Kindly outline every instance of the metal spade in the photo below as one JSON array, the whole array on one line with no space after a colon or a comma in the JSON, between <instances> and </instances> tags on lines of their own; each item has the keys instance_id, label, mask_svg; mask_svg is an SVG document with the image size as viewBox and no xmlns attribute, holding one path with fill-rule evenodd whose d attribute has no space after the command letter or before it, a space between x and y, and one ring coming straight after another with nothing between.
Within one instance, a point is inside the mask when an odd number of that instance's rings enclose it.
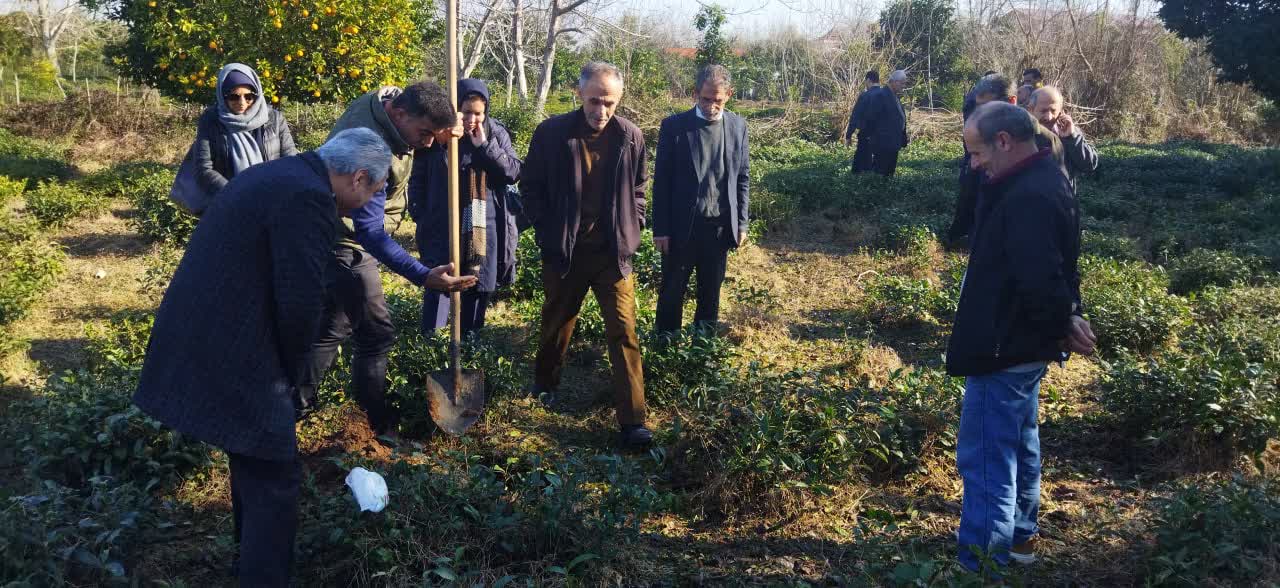
<instances>
[{"instance_id":1,"label":"metal spade","mask_svg":"<svg viewBox=\"0 0 1280 588\"><path fill-rule=\"evenodd\" d=\"M461 335L461 314L460 293L452 292L450 302L451 341L449 346L450 364L449 369L432 373L426 383L430 416L439 428L453 436L461 436L480 418L486 401L483 371L463 370L460 357ZM458 138L451 136L448 151L448 174L450 242L450 255L455 278L462 276L460 223ZM457 0L447 0L447 17L448 88L452 104L457 104L458 57L457 52Z\"/></svg>"}]
</instances>

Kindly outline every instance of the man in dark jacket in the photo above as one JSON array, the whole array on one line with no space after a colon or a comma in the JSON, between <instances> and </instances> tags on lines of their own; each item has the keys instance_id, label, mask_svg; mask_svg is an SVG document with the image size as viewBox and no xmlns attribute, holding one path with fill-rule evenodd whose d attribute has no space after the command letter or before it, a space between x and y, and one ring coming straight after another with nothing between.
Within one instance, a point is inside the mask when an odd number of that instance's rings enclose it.
<instances>
[{"instance_id":1,"label":"man in dark jacket","mask_svg":"<svg viewBox=\"0 0 1280 588\"><path fill-rule=\"evenodd\" d=\"M714 329L718 321L720 289L725 276L728 251L745 241L749 225L749 150L745 120L724 108L733 92L729 70L721 65L707 65L698 73L695 88L695 107L688 111L668 117L661 124L656 156L653 197L654 245L663 255L661 288L657 305L657 331L670 333L680 329L684 297L692 272L697 271L695 323L700 327Z\"/></svg>"},{"instance_id":2,"label":"man in dark jacket","mask_svg":"<svg viewBox=\"0 0 1280 588\"><path fill-rule=\"evenodd\" d=\"M641 447L652 442L652 434L645 426L646 413L641 352L635 329L635 296L630 260L638 247L645 217L647 176L643 134L632 122L614 114L623 94L623 74L613 65L593 61L582 68L578 88L583 108L543 121L533 133L520 184L526 213L533 223L542 258L545 293L539 347L535 363L534 395L553 395L560 382L561 371L581 305L588 289L594 292L605 321L617 413L624 446Z\"/></svg>"},{"instance_id":3,"label":"man in dark jacket","mask_svg":"<svg viewBox=\"0 0 1280 588\"><path fill-rule=\"evenodd\" d=\"M390 237L403 220L414 149L429 147L436 141L447 142L450 136L462 136L457 113L447 94L435 83L422 81L403 89L388 86L367 94L353 102L335 124L332 134L353 128L365 128L376 132L393 152L386 188L344 220L327 270L325 288L327 295L322 327L309 356L301 395L308 404L314 402L315 390L332 363L343 340L353 337L352 389L375 434L395 439L397 416L386 406L385 395L388 354L396 339L377 266L380 262L415 285L441 291L463 290L475 285L475 276L452 277L449 264L427 269Z\"/></svg>"},{"instance_id":4,"label":"man in dark jacket","mask_svg":"<svg viewBox=\"0 0 1280 588\"><path fill-rule=\"evenodd\" d=\"M301 382L304 363L324 306L324 271L331 251L339 214L363 205L384 184L391 153L376 135L363 129L338 134L316 151L257 165L237 175L203 215L158 309L134 401L143 411L181 433L224 449L228 453L236 540L240 547L238 574L242 586L286 586L290 580L300 473L296 453L294 388Z\"/></svg>"},{"instance_id":5,"label":"man in dark jacket","mask_svg":"<svg viewBox=\"0 0 1280 588\"><path fill-rule=\"evenodd\" d=\"M460 185L463 210L483 198L485 249L482 256L471 256L479 265L474 267L463 258L464 273L474 273L478 279L477 286L464 292L461 297L461 327L464 334L483 327L490 296L500 286L514 282L516 250L519 235L515 211L509 199L508 188L519 180L522 162L516 155L507 128L488 115L490 95L486 85L482 80L467 78L458 81L459 108L463 115L464 136L459 142ZM448 177L446 144L438 144L416 154L409 184L409 211L417 223L416 239L422 263L429 267L447 264L449 259ZM424 333L446 327L450 315L450 294L441 291L425 289L421 324ZM475 223L463 223L463 250L469 251Z\"/></svg>"},{"instance_id":6,"label":"man in dark jacket","mask_svg":"<svg viewBox=\"0 0 1280 588\"><path fill-rule=\"evenodd\" d=\"M1051 362L1065 361L1069 352L1091 353L1097 340L1082 314L1077 263L1080 244L1077 206L1067 181L1048 150L1037 149L1035 138L1036 121L1019 107L999 101L978 107L963 130L973 166L987 174L971 242L970 259L946 356L948 374L967 377L957 444L957 466L965 486L958 538L961 564L976 571L982 554L1001 564L1033 561L1039 500L1040 458L1037 420L1039 383Z\"/></svg>"},{"instance_id":7,"label":"man in dark jacket","mask_svg":"<svg viewBox=\"0 0 1280 588\"><path fill-rule=\"evenodd\" d=\"M1045 86L1033 92L1028 104L1028 109L1041 125L1059 139L1062 147L1067 175L1074 194L1077 184L1078 175L1095 172L1099 165L1099 156L1070 115L1064 112L1065 101L1061 92L1053 86Z\"/></svg>"},{"instance_id":8,"label":"man in dark jacket","mask_svg":"<svg viewBox=\"0 0 1280 588\"><path fill-rule=\"evenodd\" d=\"M865 77L866 88L857 98L847 125L844 140L844 144L849 144L855 132L862 130L866 126L867 105L870 101L869 96L880 89L878 70L869 70ZM871 169L872 156L865 131L858 134L858 139L851 165L852 173L857 174Z\"/></svg>"},{"instance_id":9,"label":"man in dark jacket","mask_svg":"<svg viewBox=\"0 0 1280 588\"><path fill-rule=\"evenodd\" d=\"M907 76L904 70L896 70L890 76L887 87L869 93L865 120L859 133L866 136L872 153L871 170L885 176L891 176L895 174L899 151L907 146L909 141L906 130L906 119L900 96L907 83Z\"/></svg>"}]
</instances>

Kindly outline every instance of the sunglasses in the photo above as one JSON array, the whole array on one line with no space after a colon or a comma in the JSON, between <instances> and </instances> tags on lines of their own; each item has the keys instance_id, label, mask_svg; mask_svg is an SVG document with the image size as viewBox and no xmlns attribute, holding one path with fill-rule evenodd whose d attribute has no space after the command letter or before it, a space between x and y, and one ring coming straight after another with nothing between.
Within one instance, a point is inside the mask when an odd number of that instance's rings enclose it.
<instances>
[{"instance_id":1,"label":"sunglasses","mask_svg":"<svg viewBox=\"0 0 1280 588\"><path fill-rule=\"evenodd\" d=\"M250 103L254 101L258 98L257 94L253 93L238 94L232 93L224 94L224 99L229 102L242 100Z\"/></svg>"}]
</instances>

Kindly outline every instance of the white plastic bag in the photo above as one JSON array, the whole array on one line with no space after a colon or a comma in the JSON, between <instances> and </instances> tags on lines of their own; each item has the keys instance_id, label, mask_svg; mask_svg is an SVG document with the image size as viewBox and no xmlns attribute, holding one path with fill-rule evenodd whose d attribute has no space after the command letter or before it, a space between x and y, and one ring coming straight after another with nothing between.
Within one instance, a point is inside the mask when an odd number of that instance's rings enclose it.
<instances>
[{"instance_id":1,"label":"white plastic bag","mask_svg":"<svg viewBox=\"0 0 1280 588\"><path fill-rule=\"evenodd\" d=\"M345 480L346 484L350 487L362 511L380 512L388 504L389 494L384 478L379 474L357 466L348 475Z\"/></svg>"}]
</instances>

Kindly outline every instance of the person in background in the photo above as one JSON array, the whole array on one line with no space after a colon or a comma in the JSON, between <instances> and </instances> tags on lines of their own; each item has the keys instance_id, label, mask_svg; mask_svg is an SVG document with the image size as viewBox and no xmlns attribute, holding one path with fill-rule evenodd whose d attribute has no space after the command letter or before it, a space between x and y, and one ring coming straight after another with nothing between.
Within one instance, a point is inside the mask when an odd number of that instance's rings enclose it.
<instances>
[{"instance_id":1,"label":"person in background","mask_svg":"<svg viewBox=\"0 0 1280 588\"><path fill-rule=\"evenodd\" d=\"M1082 174L1092 173L1098 169L1100 161L1097 151L1088 141L1079 127L1064 109L1065 100L1060 90L1052 86L1044 86L1033 93L1029 102L1029 110L1044 128L1048 130L1060 140L1065 169L1073 194L1077 188L1077 178Z\"/></svg>"},{"instance_id":2,"label":"person in background","mask_svg":"<svg viewBox=\"0 0 1280 588\"><path fill-rule=\"evenodd\" d=\"M483 328L491 294L498 288L514 281L518 232L516 215L508 195L508 188L519 180L522 163L515 153L508 131L500 122L489 116L490 91L482 80L467 78L458 81L459 110L462 114L464 136L459 141L460 186L461 210L483 194L485 205L485 251L477 272L477 286L461 293L461 327L464 334ZM417 221L416 238L420 258L427 268L445 264L449 261L449 239L447 153L446 144L440 143L415 155L408 193L410 215ZM426 333L447 326L450 315L450 294L441 291L425 289L422 315L422 331ZM471 226L463 226L462 243L470 242Z\"/></svg>"},{"instance_id":3,"label":"person in background","mask_svg":"<svg viewBox=\"0 0 1280 588\"><path fill-rule=\"evenodd\" d=\"M979 187L982 177L979 171L972 169L970 162L970 153L965 148L959 178L960 189L958 194L956 211L947 234L947 243L949 247L955 248L963 237L969 234L977 201ZM965 115L965 120L979 106L997 100L1006 101L1010 100L1010 81L997 73L982 77L971 92L973 106Z\"/></svg>"},{"instance_id":4,"label":"person in background","mask_svg":"<svg viewBox=\"0 0 1280 588\"><path fill-rule=\"evenodd\" d=\"M866 118L860 133L866 135L872 155L871 169L877 173L886 176L894 175L900 150L906 147L909 141L906 130L906 120L905 111L901 103L901 95L907 83L906 71L896 70L890 75L887 87L870 93L866 111Z\"/></svg>"},{"instance_id":5,"label":"person in background","mask_svg":"<svg viewBox=\"0 0 1280 588\"><path fill-rule=\"evenodd\" d=\"M268 162L238 174L210 207L195 230L157 312L133 403L171 429L224 450L228 455L234 531L240 559L231 567L241 586L288 586L291 577L301 474L295 430L298 395L307 354L323 312L325 268L331 255L339 215L362 206L383 186L392 155L383 141L370 130L356 129L336 134L316 151Z\"/></svg>"},{"instance_id":6,"label":"person in background","mask_svg":"<svg viewBox=\"0 0 1280 588\"><path fill-rule=\"evenodd\" d=\"M1028 68L1023 71L1021 82L1022 85L1029 85L1037 89L1044 86L1042 72L1036 68Z\"/></svg>"},{"instance_id":7,"label":"person in background","mask_svg":"<svg viewBox=\"0 0 1280 588\"><path fill-rule=\"evenodd\" d=\"M983 558L990 557L998 566L1035 561L1041 466L1038 424L1039 385L1051 362L1065 361L1071 353L1092 354L1097 339L1082 312L1078 263L1080 244L1078 207L1066 178L1047 150L1036 148L1036 122L1024 109L999 101L978 107L964 128L964 141L971 154L971 164L986 174L986 184L974 225L969 261L945 361L949 375L966 377L956 452L957 467L963 481L962 511L957 536L961 564L977 571Z\"/></svg>"},{"instance_id":8,"label":"person in background","mask_svg":"<svg viewBox=\"0 0 1280 588\"><path fill-rule=\"evenodd\" d=\"M1035 86L1025 84L1018 87L1016 94L1016 104L1024 108L1028 108L1031 95L1035 90Z\"/></svg>"},{"instance_id":9,"label":"person in background","mask_svg":"<svg viewBox=\"0 0 1280 588\"><path fill-rule=\"evenodd\" d=\"M525 212L530 217L541 252L545 300L542 308L541 331L535 363L534 395L551 402L559 385L565 358L582 303L588 290L593 291L604 318L621 444L631 450L652 444L652 432L647 428L642 357L636 330L635 288L630 259L638 248L645 219L647 178L645 141L638 126L615 113L624 93L624 81L620 69L608 63L591 62L583 66L577 86L582 108L544 121L534 130L522 175L521 188Z\"/></svg>"},{"instance_id":10,"label":"person in background","mask_svg":"<svg viewBox=\"0 0 1280 588\"><path fill-rule=\"evenodd\" d=\"M973 110L977 105L976 101L977 85L965 94L962 104L962 119L966 120ZM982 79L998 74L993 70L987 70L979 80L980 84Z\"/></svg>"},{"instance_id":11,"label":"person in background","mask_svg":"<svg viewBox=\"0 0 1280 588\"><path fill-rule=\"evenodd\" d=\"M196 140L192 154L196 168L196 182L208 195L215 195L235 176L253 165L298 154L287 122L282 113L271 107L263 97L261 84L255 71L248 66L238 63L228 63L217 73L216 102L204 111L198 121Z\"/></svg>"},{"instance_id":12,"label":"person in background","mask_svg":"<svg viewBox=\"0 0 1280 588\"><path fill-rule=\"evenodd\" d=\"M322 327L309 355L301 392L307 407L315 402L316 390L333 361L343 340L353 337L352 392L368 416L370 427L377 436L396 441L398 416L386 405L388 355L396 339L383 290L379 262L417 286L439 291L461 291L476 285L476 276L453 277L451 264L427 269L390 237L404 218L409 176L413 167L414 150L462 136L460 117L446 92L436 83L420 81L403 89L390 86L369 92L352 103L334 125L331 136L351 128L366 128L378 134L393 153L386 184L367 204L353 211L343 222L327 270L325 289L327 295Z\"/></svg>"},{"instance_id":13,"label":"person in background","mask_svg":"<svg viewBox=\"0 0 1280 588\"><path fill-rule=\"evenodd\" d=\"M653 195L654 245L663 254L661 287L657 304L656 330L670 334L680 329L685 292L692 273L697 272L695 324L702 328L714 330L717 326L721 286L724 280L729 249L738 247L746 240L749 223L749 151L746 122L742 117L724 108L733 91L729 69L719 65L707 65L698 73L695 85L695 106L691 110L668 117L662 121L657 145Z\"/></svg>"},{"instance_id":14,"label":"person in background","mask_svg":"<svg viewBox=\"0 0 1280 588\"><path fill-rule=\"evenodd\" d=\"M867 105L872 94L880 89L879 73L875 70L871 70L866 73L865 78L866 89L858 96L848 122L843 142L847 145L852 141L854 133L864 128ZM851 164L851 171L855 174L870 170L872 159L871 149L868 144L866 132L860 132L858 136L857 146Z\"/></svg>"}]
</instances>

